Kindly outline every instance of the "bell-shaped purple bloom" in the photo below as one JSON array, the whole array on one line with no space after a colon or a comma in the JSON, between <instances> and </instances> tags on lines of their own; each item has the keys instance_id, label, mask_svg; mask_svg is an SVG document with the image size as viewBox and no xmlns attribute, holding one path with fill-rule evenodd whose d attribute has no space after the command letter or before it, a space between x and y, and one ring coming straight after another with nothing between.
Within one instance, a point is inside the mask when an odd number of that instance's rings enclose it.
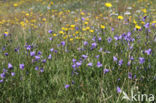
<instances>
[{"instance_id":1,"label":"bell-shaped purple bloom","mask_svg":"<svg viewBox=\"0 0 156 103\"><path fill-rule=\"evenodd\" d=\"M39 67L37 66L36 65L35 70L39 70Z\"/></svg>"},{"instance_id":2,"label":"bell-shaped purple bloom","mask_svg":"<svg viewBox=\"0 0 156 103\"><path fill-rule=\"evenodd\" d=\"M33 50L31 53L30 51L30 56L35 56L35 52Z\"/></svg>"},{"instance_id":3,"label":"bell-shaped purple bloom","mask_svg":"<svg viewBox=\"0 0 156 103\"><path fill-rule=\"evenodd\" d=\"M70 87L69 83L68 85L67 83L65 86L66 89Z\"/></svg>"},{"instance_id":4,"label":"bell-shaped purple bloom","mask_svg":"<svg viewBox=\"0 0 156 103\"><path fill-rule=\"evenodd\" d=\"M13 67L11 63L8 63L8 69L13 69Z\"/></svg>"},{"instance_id":5,"label":"bell-shaped purple bloom","mask_svg":"<svg viewBox=\"0 0 156 103\"><path fill-rule=\"evenodd\" d=\"M128 78L131 79L132 79L132 73L130 71L128 74Z\"/></svg>"},{"instance_id":6,"label":"bell-shaped purple bloom","mask_svg":"<svg viewBox=\"0 0 156 103\"><path fill-rule=\"evenodd\" d=\"M107 38L108 43L111 43L112 39L110 36L109 38Z\"/></svg>"},{"instance_id":7,"label":"bell-shaped purple bloom","mask_svg":"<svg viewBox=\"0 0 156 103\"><path fill-rule=\"evenodd\" d=\"M24 64L20 64L19 66L21 70L22 69L23 71L24 67Z\"/></svg>"},{"instance_id":8,"label":"bell-shaped purple bloom","mask_svg":"<svg viewBox=\"0 0 156 103\"><path fill-rule=\"evenodd\" d=\"M0 76L2 79L5 78L5 73L4 72L0 74Z\"/></svg>"},{"instance_id":9,"label":"bell-shaped purple bloom","mask_svg":"<svg viewBox=\"0 0 156 103\"><path fill-rule=\"evenodd\" d=\"M40 56L35 56L35 60L38 61L40 58Z\"/></svg>"},{"instance_id":10,"label":"bell-shaped purple bloom","mask_svg":"<svg viewBox=\"0 0 156 103\"><path fill-rule=\"evenodd\" d=\"M147 49L149 50L145 50L145 53L148 55L150 55L152 51L151 49Z\"/></svg>"},{"instance_id":11,"label":"bell-shaped purple bloom","mask_svg":"<svg viewBox=\"0 0 156 103\"><path fill-rule=\"evenodd\" d=\"M49 50L52 52L55 50L52 48Z\"/></svg>"},{"instance_id":12,"label":"bell-shaped purple bloom","mask_svg":"<svg viewBox=\"0 0 156 103\"><path fill-rule=\"evenodd\" d=\"M42 63L46 63L46 59L44 59L43 58Z\"/></svg>"},{"instance_id":13,"label":"bell-shaped purple bloom","mask_svg":"<svg viewBox=\"0 0 156 103\"><path fill-rule=\"evenodd\" d=\"M5 56L8 56L8 53L4 53Z\"/></svg>"},{"instance_id":14,"label":"bell-shaped purple bloom","mask_svg":"<svg viewBox=\"0 0 156 103\"><path fill-rule=\"evenodd\" d=\"M120 67L123 63L123 60L121 58L119 61L119 65Z\"/></svg>"},{"instance_id":15,"label":"bell-shaped purple bloom","mask_svg":"<svg viewBox=\"0 0 156 103\"><path fill-rule=\"evenodd\" d=\"M87 59L89 57L86 55L82 55L82 58Z\"/></svg>"},{"instance_id":16,"label":"bell-shaped purple bloom","mask_svg":"<svg viewBox=\"0 0 156 103\"><path fill-rule=\"evenodd\" d=\"M142 64L146 61L145 60L143 57L139 57L139 63Z\"/></svg>"},{"instance_id":17,"label":"bell-shaped purple bloom","mask_svg":"<svg viewBox=\"0 0 156 103\"><path fill-rule=\"evenodd\" d=\"M91 62L87 64L89 67L92 67L93 65Z\"/></svg>"},{"instance_id":18,"label":"bell-shaped purple bloom","mask_svg":"<svg viewBox=\"0 0 156 103\"><path fill-rule=\"evenodd\" d=\"M81 66L82 64L82 62L76 62L77 67Z\"/></svg>"},{"instance_id":19,"label":"bell-shaped purple bloom","mask_svg":"<svg viewBox=\"0 0 156 103\"><path fill-rule=\"evenodd\" d=\"M121 91L120 87L117 87L117 93L121 93Z\"/></svg>"},{"instance_id":20,"label":"bell-shaped purple bloom","mask_svg":"<svg viewBox=\"0 0 156 103\"><path fill-rule=\"evenodd\" d=\"M84 46L88 45L88 42L86 41L84 41L83 45L84 43Z\"/></svg>"},{"instance_id":21,"label":"bell-shaped purple bloom","mask_svg":"<svg viewBox=\"0 0 156 103\"><path fill-rule=\"evenodd\" d=\"M62 41L61 44L63 46L65 46L65 41Z\"/></svg>"},{"instance_id":22,"label":"bell-shaped purple bloom","mask_svg":"<svg viewBox=\"0 0 156 103\"><path fill-rule=\"evenodd\" d=\"M44 72L44 69L42 68L40 68L40 72Z\"/></svg>"},{"instance_id":23,"label":"bell-shaped purple bloom","mask_svg":"<svg viewBox=\"0 0 156 103\"><path fill-rule=\"evenodd\" d=\"M103 71L105 75L107 73L111 70L105 68Z\"/></svg>"},{"instance_id":24,"label":"bell-shaped purple bloom","mask_svg":"<svg viewBox=\"0 0 156 103\"><path fill-rule=\"evenodd\" d=\"M54 31L50 30L47 32L51 34L51 33Z\"/></svg>"},{"instance_id":25,"label":"bell-shaped purple bloom","mask_svg":"<svg viewBox=\"0 0 156 103\"><path fill-rule=\"evenodd\" d=\"M49 60L52 59L52 55L50 54L48 57Z\"/></svg>"},{"instance_id":26,"label":"bell-shaped purple bloom","mask_svg":"<svg viewBox=\"0 0 156 103\"><path fill-rule=\"evenodd\" d=\"M97 65L98 68L102 67L102 65L98 60Z\"/></svg>"},{"instance_id":27,"label":"bell-shaped purple bloom","mask_svg":"<svg viewBox=\"0 0 156 103\"><path fill-rule=\"evenodd\" d=\"M146 28L149 28L150 24L151 23L147 23L143 26Z\"/></svg>"},{"instance_id":28,"label":"bell-shaped purple bloom","mask_svg":"<svg viewBox=\"0 0 156 103\"><path fill-rule=\"evenodd\" d=\"M113 56L113 61L117 62L116 61L118 60L116 56Z\"/></svg>"},{"instance_id":29,"label":"bell-shaped purple bloom","mask_svg":"<svg viewBox=\"0 0 156 103\"><path fill-rule=\"evenodd\" d=\"M11 76L15 76L15 72L11 72Z\"/></svg>"},{"instance_id":30,"label":"bell-shaped purple bloom","mask_svg":"<svg viewBox=\"0 0 156 103\"><path fill-rule=\"evenodd\" d=\"M96 48L97 44L94 42L93 44L92 42L92 47L90 48Z\"/></svg>"}]
</instances>

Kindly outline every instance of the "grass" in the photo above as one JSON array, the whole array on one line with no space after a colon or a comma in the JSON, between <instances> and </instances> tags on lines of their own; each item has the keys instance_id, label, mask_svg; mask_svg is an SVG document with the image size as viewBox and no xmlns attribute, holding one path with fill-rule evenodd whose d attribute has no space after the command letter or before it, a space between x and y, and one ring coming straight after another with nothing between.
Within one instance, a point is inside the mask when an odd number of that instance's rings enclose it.
<instances>
[{"instance_id":1,"label":"grass","mask_svg":"<svg viewBox=\"0 0 156 103\"><path fill-rule=\"evenodd\" d=\"M156 25L155 4L156 4L154 0L138 0L134 1L128 0L109 0L112 5L111 9L104 5L108 1L98 0L54 0L52 5L50 0L42 1L44 0L20 0L12 1L6 0L6 2L1 1L0 4L0 51L0 99L0 103L130 103L150 103L150 101L142 100L134 101L122 100L123 94L123 90L131 99L131 92L134 87L134 93L139 94L151 94L156 95L155 83L156 77L156 73L155 69L156 65L156 40L155 42L156 36L155 32ZM8 67L9 62L14 67L12 68ZM24 64L24 68L20 68L19 64ZM120 14L124 19L117 19ZM36 52L34 56L30 56L32 52ZM144 26L149 22L149 28ZM131 14L124 14L128 10ZM117 57L117 61L113 60L113 57ZM121 90L121 92L117 91L118 86ZM88 63L92 63L92 65L88 67ZM137 24L141 29L136 28ZM142 61L138 58L144 58ZM98 63L103 65L99 67ZM151 52L147 53L150 48ZM13 5L17 3L17 7ZM101 28L104 24L105 28ZM39 60L35 60L38 56ZM133 9L128 9L129 6ZM142 19L147 16L145 20ZM52 32L48 33L50 29ZM52 58L49 57L51 54Z\"/></svg>"}]
</instances>

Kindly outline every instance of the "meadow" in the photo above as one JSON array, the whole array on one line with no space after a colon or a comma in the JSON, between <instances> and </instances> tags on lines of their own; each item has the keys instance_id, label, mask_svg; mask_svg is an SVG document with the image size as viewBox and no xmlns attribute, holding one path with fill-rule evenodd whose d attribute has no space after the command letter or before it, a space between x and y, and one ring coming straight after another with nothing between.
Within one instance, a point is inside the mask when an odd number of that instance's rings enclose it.
<instances>
[{"instance_id":1,"label":"meadow","mask_svg":"<svg viewBox=\"0 0 156 103\"><path fill-rule=\"evenodd\" d=\"M156 42L156 0L0 0L0 103L155 103L156 101ZM136 96L133 98L132 94Z\"/></svg>"}]
</instances>

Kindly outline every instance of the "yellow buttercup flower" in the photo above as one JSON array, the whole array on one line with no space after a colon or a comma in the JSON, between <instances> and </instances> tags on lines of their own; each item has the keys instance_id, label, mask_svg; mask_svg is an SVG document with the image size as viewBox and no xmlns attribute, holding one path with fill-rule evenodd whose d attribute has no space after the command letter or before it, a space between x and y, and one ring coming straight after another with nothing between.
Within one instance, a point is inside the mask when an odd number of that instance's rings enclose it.
<instances>
[{"instance_id":1,"label":"yellow buttercup flower","mask_svg":"<svg viewBox=\"0 0 156 103\"><path fill-rule=\"evenodd\" d=\"M123 20L123 16L118 16L119 21L120 20Z\"/></svg>"},{"instance_id":2,"label":"yellow buttercup flower","mask_svg":"<svg viewBox=\"0 0 156 103\"><path fill-rule=\"evenodd\" d=\"M16 7L19 5L16 3L14 3L13 6Z\"/></svg>"},{"instance_id":3,"label":"yellow buttercup flower","mask_svg":"<svg viewBox=\"0 0 156 103\"><path fill-rule=\"evenodd\" d=\"M112 4L110 3L105 3L105 6L108 7L112 7Z\"/></svg>"},{"instance_id":4,"label":"yellow buttercup flower","mask_svg":"<svg viewBox=\"0 0 156 103\"><path fill-rule=\"evenodd\" d=\"M137 25L134 27L137 29L141 29L141 26Z\"/></svg>"},{"instance_id":5,"label":"yellow buttercup flower","mask_svg":"<svg viewBox=\"0 0 156 103\"><path fill-rule=\"evenodd\" d=\"M53 34L54 38L56 35L57 34Z\"/></svg>"},{"instance_id":6,"label":"yellow buttercup flower","mask_svg":"<svg viewBox=\"0 0 156 103\"><path fill-rule=\"evenodd\" d=\"M95 30L90 30L91 33L95 32L93 31Z\"/></svg>"},{"instance_id":7,"label":"yellow buttercup flower","mask_svg":"<svg viewBox=\"0 0 156 103\"><path fill-rule=\"evenodd\" d=\"M102 30L103 29L106 27L103 25L100 26Z\"/></svg>"}]
</instances>

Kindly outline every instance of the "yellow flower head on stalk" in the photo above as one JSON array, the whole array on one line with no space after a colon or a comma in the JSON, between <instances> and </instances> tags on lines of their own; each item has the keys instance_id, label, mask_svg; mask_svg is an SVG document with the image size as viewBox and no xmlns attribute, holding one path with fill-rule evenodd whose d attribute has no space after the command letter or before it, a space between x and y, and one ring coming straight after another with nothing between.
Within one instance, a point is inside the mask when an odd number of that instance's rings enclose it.
<instances>
[{"instance_id":1,"label":"yellow flower head on stalk","mask_svg":"<svg viewBox=\"0 0 156 103\"><path fill-rule=\"evenodd\" d=\"M108 7L112 7L112 4L110 3L105 3L105 6Z\"/></svg>"},{"instance_id":2,"label":"yellow flower head on stalk","mask_svg":"<svg viewBox=\"0 0 156 103\"><path fill-rule=\"evenodd\" d=\"M70 41L73 41L73 38L70 38Z\"/></svg>"},{"instance_id":3,"label":"yellow flower head on stalk","mask_svg":"<svg viewBox=\"0 0 156 103\"><path fill-rule=\"evenodd\" d=\"M46 18L44 18L41 20L45 22L46 20Z\"/></svg>"},{"instance_id":4,"label":"yellow flower head on stalk","mask_svg":"<svg viewBox=\"0 0 156 103\"><path fill-rule=\"evenodd\" d=\"M137 25L135 25L135 28L139 30L140 28L141 30L141 26Z\"/></svg>"},{"instance_id":5,"label":"yellow flower head on stalk","mask_svg":"<svg viewBox=\"0 0 156 103\"><path fill-rule=\"evenodd\" d=\"M75 28L75 25L70 25L71 28Z\"/></svg>"},{"instance_id":6,"label":"yellow flower head on stalk","mask_svg":"<svg viewBox=\"0 0 156 103\"><path fill-rule=\"evenodd\" d=\"M123 20L123 16L120 16L119 14L118 18L119 20Z\"/></svg>"},{"instance_id":7,"label":"yellow flower head on stalk","mask_svg":"<svg viewBox=\"0 0 156 103\"><path fill-rule=\"evenodd\" d=\"M105 26L103 25L99 26L102 28L100 29L105 29Z\"/></svg>"},{"instance_id":8,"label":"yellow flower head on stalk","mask_svg":"<svg viewBox=\"0 0 156 103\"><path fill-rule=\"evenodd\" d=\"M53 36L55 37L56 35L54 32Z\"/></svg>"},{"instance_id":9,"label":"yellow flower head on stalk","mask_svg":"<svg viewBox=\"0 0 156 103\"><path fill-rule=\"evenodd\" d=\"M16 7L19 5L16 3L14 3L13 6Z\"/></svg>"},{"instance_id":10,"label":"yellow flower head on stalk","mask_svg":"<svg viewBox=\"0 0 156 103\"><path fill-rule=\"evenodd\" d=\"M81 12L81 15L85 15L85 13L83 12Z\"/></svg>"},{"instance_id":11,"label":"yellow flower head on stalk","mask_svg":"<svg viewBox=\"0 0 156 103\"><path fill-rule=\"evenodd\" d=\"M54 4L51 0L50 4L53 5Z\"/></svg>"},{"instance_id":12,"label":"yellow flower head on stalk","mask_svg":"<svg viewBox=\"0 0 156 103\"><path fill-rule=\"evenodd\" d=\"M27 16L29 16L29 13L24 14Z\"/></svg>"},{"instance_id":13,"label":"yellow flower head on stalk","mask_svg":"<svg viewBox=\"0 0 156 103\"><path fill-rule=\"evenodd\" d=\"M91 27L86 27L86 30L89 30L90 28Z\"/></svg>"},{"instance_id":14,"label":"yellow flower head on stalk","mask_svg":"<svg viewBox=\"0 0 156 103\"><path fill-rule=\"evenodd\" d=\"M147 13L147 10L146 9L142 9L143 12L146 13Z\"/></svg>"},{"instance_id":15,"label":"yellow flower head on stalk","mask_svg":"<svg viewBox=\"0 0 156 103\"><path fill-rule=\"evenodd\" d=\"M64 32L63 31L59 31L60 34L64 34Z\"/></svg>"},{"instance_id":16,"label":"yellow flower head on stalk","mask_svg":"<svg viewBox=\"0 0 156 103\"><path fill-rule=\"evenodd\" d=\"M86 26L88 23L89 22L85 22Z\"/></svg>"},{"instance_id":17,"label":"yellow flower head on stalk","mask_svg":"<svg viewBox=\"0 0 156 103\"><path fill-rule=\"evenodd\" d=\"M136 24L137 24L136 20L134 18L133 23Z\"/></svg>"},{"instance_id":18,"label":"yellow flower head on stalk","mask_svg":"<svg viewBox=\"0 0 156 103\"><path fill-rule=\"evenodd\" d=\"M95 32L93 31L95 30L90 30L91 33Z\"/></svg>"},{"instance_id":19,"label":"yellow flower head on stalk","mask_svg":"<svg viewBox=\"0 0 156 103\"><path fill-rule=\"evenodd\" d=\"M6 31L7 32L3 32L7 35L10 34Z\"/></svg>"}]
</instances>

